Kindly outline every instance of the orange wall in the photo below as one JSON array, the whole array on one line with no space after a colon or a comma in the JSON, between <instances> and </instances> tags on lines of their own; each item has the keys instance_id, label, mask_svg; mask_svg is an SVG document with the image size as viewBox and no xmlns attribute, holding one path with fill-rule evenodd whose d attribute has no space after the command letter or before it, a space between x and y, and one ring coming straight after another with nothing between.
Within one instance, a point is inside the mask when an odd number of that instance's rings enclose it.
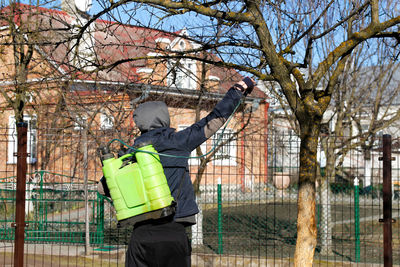
<instances>
[{"instance_id":1,"label":"orange wall","mask_svg":"<svg viewBox=\"0 0 400 267\"><path fill-rule=\"evenodd\" d=\"M63 81L51 81L28 83L26 89L32 92L33 102L27 103L25 113L37 116L38 124L37 136L38 152L38 162L30 167L30 171L44 169L70 176L83 177L83 162L82 145L84 141L80 132L73 130L73 122L70 117L75 113L84 112L89 109L88 117L92 124L88 139L89 153L89 179L98 180L101 175L100 163L96 154L96 149L101 143L105 143L117 135L119 137L130 143L138 132L134 127L132 119L132 109L129 100L140 95L129 97L125 94L111 94L103 92L95 92L76 94L62 89L65 85ZM212 162L208 163L201 184L215 184L217 179L221 177L222 183L243 183L243 176L256 182L262 182L265 174L265 127L264 129L265 112L262 104L252 115L251 121L245 131L236 142L236 164L232 166L217 166ZM8 137L8 121L13 112L8 102L1 96L0 101L0 120L1 134L0 139L3 144L0 148L0 178L12 175L16 169L14 164L7 164ZM35 50L27 79L35 79L45 77L55 79L60 74ZM13 58L10 46L6 47L2 46L0 60L0 79L4 81L10 81L14 79ZM189 125L194 122L195 114L194 110L189 108L174 108L169 108L171 116L171 126L177 128L181 125ZM150 78L154 84L166 85L166 65L148 61L149 67L155 69L151 78L142 73L142 78ZM116 129L107 131L99 131L100 113L105 111L117 116ZM241 113L238 113L228 126L229 129L238 130L243 122ZM8 91L8 96L13 97L14 90L13 86L3 86L1 90ZM220 81L208 81L206 85L220 88ZM200 76L201 64L197 63L197 75ZM197 167L193 166L191 170L192 174L196 173ZM204 116L210 111L203 110L200 117ZM213 144L208 140L208 150ZM207 76L214 74L208 71ZM193 180L197 175L192 175Z\"/></svg>"}]
</instances>

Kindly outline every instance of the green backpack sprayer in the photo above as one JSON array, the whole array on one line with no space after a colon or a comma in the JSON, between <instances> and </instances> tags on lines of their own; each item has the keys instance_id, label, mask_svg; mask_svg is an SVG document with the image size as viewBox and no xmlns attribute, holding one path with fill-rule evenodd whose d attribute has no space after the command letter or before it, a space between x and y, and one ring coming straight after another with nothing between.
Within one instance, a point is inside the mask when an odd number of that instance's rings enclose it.
<instances>
[{"instance_id":1,"label":"green backpack sprayer","mask_svg":"<svg viewBox=\"0 0 400 267\"><path fill-rule=\"evenodd\" d=\"M156 219L169 216L175 214L175 203L171 193L157 152L151 144L136 148L134 153L129 153L115 159L113 152L112 154L108 146L99 149L101 159L103 166L103 172L116 212L117 219L120 225L131 224L150 219Z\"/></svg>"},{"instance_id":2,"label":"green backpack sprayer","mask_svg":"<svg viewBox=\"0 0 400 267\"><path fill-rule=\"evenodd\" d=\"M174 215L176 204L171 194L163 168L159 156L182 158L197 158L204 157L211 153L221 140L222 135L220 135L216 143L212 149L204 155L197 157L188 157L171 155L158 153L151 144L142 144L136 147L132 147L126 144L122 140L116 139L109 142L107 146L99 148L100 156L103 167L103 172L116 212L116 216L120 225L133 224L137 222L153 219L158 219ZM133 149L134 153L129 153L117 158L110 151L109 145L116 140L127 147ZM240 85L236 84L246 97L248 93L250 93L254 86L250 78L246 77L243 81L249 86L246 90ZM224 132L233 115L242 102L242 99L236 106L231 115L226 122L222 132Z\"/></svg>"}]
</instances>

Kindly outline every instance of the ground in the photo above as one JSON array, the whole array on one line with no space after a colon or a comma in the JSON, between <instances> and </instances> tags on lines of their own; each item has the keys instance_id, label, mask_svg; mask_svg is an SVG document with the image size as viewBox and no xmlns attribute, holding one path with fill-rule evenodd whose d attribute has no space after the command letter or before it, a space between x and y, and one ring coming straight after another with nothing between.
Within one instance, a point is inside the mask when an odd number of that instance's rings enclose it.
<instances>
[{"instance_id":1,"label":"ground","mask_svg":"<svg viewBox=\"0 0 400 267\"><path fill-rule=\"evenodd\" d=\"M295 202L276 201L267 203L241 205L223 204L222 209L222 232L218 233L218 210L215 205L204 209L204 246L193 248L193 266L213 266L215 261L220 261L219 266L224 266L222 262L237 261L233 266L241 266L246 259L246 266L251 266L252 262L258 266L262 263L269 267L271 263L286 261L282 266L289 266L294 253L296 238L296 226L297 206ZM109 229L107 239L114 243L107 249L94 248L86 257L83 245L77 246L73 244L62 247L52 244L29 244L25 246L25 266L123 266L124 253L126 248L124 244L117 245L118 241L126 242L128 234L121 230L113 231ZM318 244L315 255L315 266L324 265L328 262L348 266L355 262L354 207L351 203L332 205L333 235L333 255L320 255L320 248ZM378 265L383 263L382 226L378 221L382 213L380 205L373 206L364 204L360 206L360 255L361 263L366 263L369 267L373 263ZM400 253L399 208L394 204L393 213L397 220L393 225L393 264L400 264ZM12 243L2 243L0 250L0 266L13 266ZM317 220L320 213L320 207L317 206ZM223 254L219 255L221 248ZM357 266L364 266L359 263Z\"/></svg>"}]
</instances>

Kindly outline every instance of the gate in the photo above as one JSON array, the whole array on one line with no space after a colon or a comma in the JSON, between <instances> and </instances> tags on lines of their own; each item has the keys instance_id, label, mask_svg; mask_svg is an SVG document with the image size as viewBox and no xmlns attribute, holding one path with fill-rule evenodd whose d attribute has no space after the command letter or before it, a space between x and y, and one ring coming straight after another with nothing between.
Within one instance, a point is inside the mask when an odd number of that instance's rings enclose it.
<instances>
[{"instance_id":1,"label":"gate","mask_svg":"<svg viewBox=\"0 0 400 267\"><path fill-rule=\"evenodd\" d=\"M85 209L83 184L75 181L82 181L82 179L76 178L41 170L30 174L28 180L26 188L26 204L25 211L26 221L28 225L25 230L25 241L34 242L79 243L85 244ZM0 240L14 241L15 228L11 226L15 220L16 176L0 178L0 213L3 217L0 220ZM104 198L97 192L94 182L89 185L89 215L90 243L96 245L101 245L104 241ZM62 182L69 179L68 183Z\"/></svg>"}]
</instances>

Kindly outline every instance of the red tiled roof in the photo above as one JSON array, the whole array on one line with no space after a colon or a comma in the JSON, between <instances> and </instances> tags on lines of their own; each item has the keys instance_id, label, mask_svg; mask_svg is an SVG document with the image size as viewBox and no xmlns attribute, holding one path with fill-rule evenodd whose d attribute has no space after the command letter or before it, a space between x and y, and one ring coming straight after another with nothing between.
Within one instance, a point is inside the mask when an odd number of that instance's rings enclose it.
<instances>
[{"instance_id":1,"label":"red tiled roof","mask_svg":"<svg viewBox=\"0 0 400 267\"><path fill-rule=\"evenodd\" d=\"M120 64L114 68L93 73L78 72L75 67L70 65L71 57L71 49L72 25L76 24L76 19L63 11L32 6L20 3L14 11L15 19L21 28L29 29L33 32L39 30L41 34L40 39L38 39L38 46L45 56L58 66L58 72L67 74L74 73L74 78L85 80L100 80L103 82L139 83L137 69L147 67L146 57L148 53L157 51L157 39L162 37L171 41L177 38L180 32L174 33L170 33L154 29L123 24L111 21L98 19L93 23L92 34L95 41L94 47L95 51L96 63L100 66L104 66L119 61L125 61L128 59L136 59L134 60ZM217 67L213 67L211 75L219 77L221 87L219 93L226 90L232 85L232 81L236 81L242 77L234 70L228 70ZM10 5L0 11L1 14L8 15L12 12ZM265 98L265 94L256 89L252 96ZM6 26L8 22L0 18L0 25Z\"/></svg>"}]
</instances>

